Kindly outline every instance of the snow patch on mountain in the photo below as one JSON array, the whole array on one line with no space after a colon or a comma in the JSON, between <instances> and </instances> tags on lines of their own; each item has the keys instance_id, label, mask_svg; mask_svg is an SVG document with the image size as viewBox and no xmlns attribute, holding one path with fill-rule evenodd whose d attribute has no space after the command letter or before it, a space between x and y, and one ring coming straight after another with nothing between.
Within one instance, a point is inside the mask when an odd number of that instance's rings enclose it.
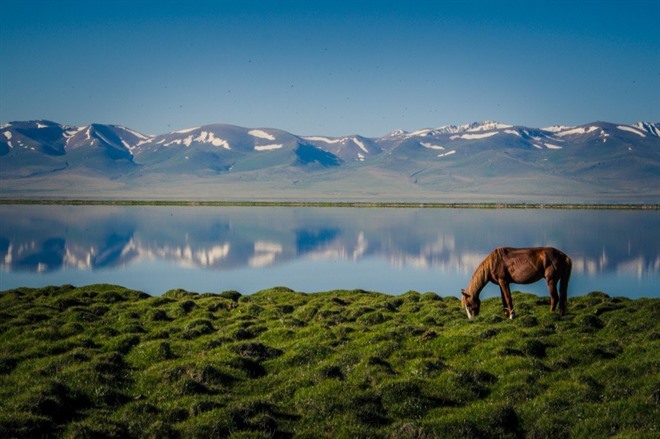
<instances>
[{"instance_id":1,"label":"snow patch on mountain","mask_svg":"<svg viewBox=\"0 0 660 439\"><path fill-rule=\"evenodd\" d=\"M138 138L142 141L146 141L152 139L152 138L153 137L144 135L134 130L130 129L126 127L120 126L120 128L133 135Z\"/></svg>"},{"instance_id":2,"label":"snow patch on mountain","mask_svg":"<svg viewBox=\"0 0 660 439\"><path fill-rule=\"evenodd\" d=\"M563 147L561 146L556 145L548 143L544 143L545 146L549 149L556 150L563 149Z\"/></svg>"},{"instance_id":3,"label":"snow patch on mountain","mask_svg":"<svg viewBox=\"0 0 660 439\"><path fill-rule=\"evenodd\" d=\"M432 129L425 129L414 131L409 133L405 133L405 138L422 137L426 137L453 134L450 138L452 140L462 139L469 140L481 139L500 134L500 130L506 130L503 132L520 136L517 131L510 129L514 126L493 121L485 121L483 122L476 122L471 124L455 125L447 125Z\"/></svg>"},{"instance_id":4,"label":"snow patch on mountain","mask_svg":"<svg viewBox=\"0 0 660 439\"><path fill-rule=\"evenodd\" d=\"M192 128L184 129L173 132L173 134L186 134L194 131L199 129L201 127L194 127Z\"/></svg>"},{"instance_id":5,"label":"snow patch on mountain","mask_svg":"<svg viewBox=\"0 0 660 439\"><path fill-rule=\"evenodd\" d=\"M206 143L208 136L209 138L209 132L205 131L202 131L194 140L201 143ZM210 132L211 136L213 136L213 133L211 133ZM189 136L189 138L192 138L192 136Z\"/></svg>"},{"instance_id":6,"label":"snow patch on mountain","mask_svg":"<svg viewBox=\"0 0 660 439\"><path fill-rule=\"evenodd\" d=\"M321 136L306 136L300 138L312 142L321 142L330 145L343 145L343 148L339 146L339 149L344 151L344 155L351 147L355 147L359 150L355 152L357 155L357 160L364 161L366 154L371 154L367 142L368 139L363 138L359 136L353 136L337 138L332 138ZM319 149L324 150L323 146L319 146ZM332 147L330 150L334 150Z\"/></svg>"},{"instance_id":7,"label":"snow patch on mountain","mask_svg":"<svg viewBox=\"0 0 660 439\"><path fill-rule=\"evenodd\" d=\"M570 126L559 125L555 125L553 126L541 128L542 131L556 133L573 129L576 127Z\"/></svg>"},{"instance_id":8,"label":"snow patch on mountain","mask_svg":"<svg viewBox=\"0 0 660 439\"><path fill-rule=\"evenodd\" d=\"M95 132L96 139L93 140L100 140L108 144L111 144L111 142L104 136L100 133L99 132Z\"/></svg>"},{"instance_id":9,"label":"snow patch on mountain","mask_svg":"<svg viewBox=\"0 0 660 439\"><path fill-rule=\"evenodd\" d=\"M456 125L448 125L437 128L433 131L437 133L454 134L469 132L470 133L499 130L508 129L513 127L512 125L491 121L484 121L482 122L475 122L470 124Z\"/></svg>"},{"instance_id":10,"label":"snow patch on mountain","mask_svg":"<svg viewBox=\"0 0 660 439\"><path fill-rule=\"evenodd\" d=\"M13 144L11 140L12 138L12 132L8 131L4 131L3 133L4 135L7 139L7 143L10 149L13 149Z\"/></svg>"},{"instance_id":11,"label":"snow patch on mountain","mask_svg":"<svg viewBox=\"0 0 660 439\"><path fill-rule=\"evenodd\" d=\"M194 143L192 142L211 144L214 146L221 147L225 149L230 150L231 148L228 142L221 138L215 137L214 133L210 131L201 131L196 137L192 134L182 139L175 139L169 142L164 143L164 139L156 144L164 144L164 146L179 145L183 144L184 146L189 147Z\"/></svg>"},{"instance_id":12,"label":"snow patch on mountain","mask_svg":"<svg viewBox=\"0 0 660 439\"><path fill-rule=\"evenodd\" d=\"M66 130L62 133L66 140L66 143L76 135L89 127L84 126L80 127L67 130Z\"/></svg>"},{"instance_id":13,"label":"snow patch on mountain","mask_svg":"<svg viewBox=\"0 0 660 439\"><path fill-rule=\"evenodd\" d=\"M439 154L436 156L440 158L455 154L456 152L456 150L452 150L448 151L445 153Z\"/></svg>"},{"instance_id":14,"label":"snow patch on mountain","mask_svg":"<svg viewBox=\"0 0 660 439\"><path fill-rule=\"evenodd\" d=\"M563 131L556 132L555 135L562 137L570 135L576 135L589 134L599 129L601 129L597 126L591 126L587 128L583 127L578 127L570 129Z\"/></svg>"},{"instance_id":15,"label":"snow patch on mountain","mask_svg":"<svg viewBox=\"0 0 660 439\"><path fill-rule=\"evenodd\" d=\"M658 137L660 137L660 123L636 122L638 123L633 124L632 126L648 133L653 136Z\"/></svg>"},{"instance_id":16,"label":"snow patch on mountain","mask_svg":"<svg viewBox=\"0 0 660 439\"><path fill-rule=\"evenodd\" d=\"M430 143L420 142L420 145L426 148L436 150L445 150L445 147L438 145L437 145Z\"/></svg>"},{"instance_id":17,"label":"snow patch on mountain","mask_svg":"<svg viewBox=\"0 0 660 439\"><path fill-rule=\"evenodd\" d=\"M357 138L355 137L351 139L353 140L353 142L364 152L368 154L369 152L364 143Z\"/></svg>"},{"instance_id":18,"label":"snow patch on mountain","mask_svg":"<svg viewBox=\"0 0 660 439\"><path fill-rule=\"evenodd\" d=\"M600 134L600 138L602 139L603 143L605 143L607 142L607 138L611 135L603 130Z\"/></svg>"},{"instance_id":19,"label":"snow patch on mountain","mask_svg":"<svg viewBox=\"0 0 660 439\"><path fill-rule=\"evenodd\" d=\"M257 151L267 151L279 149L283 147L283 144L271 144L267 145L258 145L253 148Z\"/></svg>"},{"instance_id":20,"label":"snow patch on mountain","mask_svg":"<svg viewBox=\"0 0 660 439\"><path fill-rule=\"evenodd\" d=\"M470 134L454 135L449 138L452 140L462 139L467 140L475 140L482 139L494 136L500 133L498 132L500 131L492 131L494 132L490 132L478 134Z\"/></svg>"},{"instance_id":21,"label":"snow patch on mountain","mask_svg":"<svg viewBox=\"0 0 660 439\"><path fill-rule=\"evenodd\" d=\"M406 136L408 138L417 137L421 137L426 136L432 133L435 130L429 129L422 129L424 130L419 130L407 133Z\"/></svg>"},{"instance_id":22,"label":"snow patch on mountain","mask_svg":"<svg viewBox=\"0 0 660 439\"><path fill-rule=\"evenodd\" d=\"M317 136L311 136L307 137L303 137L303 139L311 141L318 141L330 144L334 144L339 143L346 140L343 138L337 139L333 139L325 137Z\"/></svg>"},{"instance_id":23,"label":"snow patch on mountain","mask_svg":"<svg viewBox=\"0 0 660 439\"><path fill-rule=\"evenodd\" d=\"M187 138L183 139L176 139L166 143L163 143L166 141L164 140L158 143L161 144L161 143L165 146L177 145L186 144L186 141L190 140L189 141L188 146L192 141L192 136L188 136Z\"/></svg>"},{"instance_id":24,"label":"snow patch on mountain","mask_svg":"<svg viewBox=\"0 0 660 439\"><path fill-rule=\"evenodd\" d=\"M630 132L638 135L642 137L646 137L646 135L642 132L630 126L620 125L619 126L618 124L617 129L624 131Z\"/></svg>"},{"instance_id":25,"label":"snow patch on mountain","mask_svg":"<svg viewBox=\"0 0 660 439\"><path fill-rule=\"evenodd\" d=\"M228 150L232 150L229 144L226 140L219 138L214 137L214 133L209 133L209 137L208 141L214 146L221 147Z\"/></svg>"},{"instance_id":26,"label":"snow patch on mountain","mask_svg":"<svg viewBox=\"0 0 660 439\"><path fill-rule=\"evenodd\" d=\"M275 139L276 138L272 135L262 130L256 129L248 131L248 134L254 137L255 137L267 140L274 141Z\"/></svg>"},{"instance_id":27,"label":"snow patch on mountain","mask_svg":"<svg viewBox=\"0 0 660 439\"><path fill-rule=\"evenodd\" d=\"M466 124L460 127L467 127L463 130L470 132L475 132L496 130L512 128L512 125L504 124L498 122L492 121L486 121L482 122L477 122L466 126Z\"/></svg>"},{"instance_id":28,"label":"snow patch on mountain","mask_svg":"<svg viewBox=\"0 0 660 439\"><path fill-rule=\"evenodd\" d=\"M94 129L93 134L94 139L91 139L92 135L92 127L91 125L87 132L88 136L88 139L90 139L92 144L103 142L107 145L113 146L117 144L110 140L97 129ZM132 154L132 150L135 148L130 145L123 139L119 138L121 143L128 151L131 156Z\"/></svg>"},{"instance_id":29,"label":"snow patch on mountain","mask_svg":"<svg viewBox=\"0 0 660 439\"><path fill-rule=\"evenodd\" d=\"M398 137L404 135L408 134L407 133L405 130L401 129L397 129L387 134L386 138L387 137Z\"/></svg>"}]
</instances>

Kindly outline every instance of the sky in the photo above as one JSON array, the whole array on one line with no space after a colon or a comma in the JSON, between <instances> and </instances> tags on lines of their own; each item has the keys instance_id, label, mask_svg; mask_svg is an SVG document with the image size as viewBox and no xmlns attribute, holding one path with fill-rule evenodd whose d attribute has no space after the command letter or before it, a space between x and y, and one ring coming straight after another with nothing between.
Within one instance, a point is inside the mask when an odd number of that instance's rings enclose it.
<instances>
[{"instance_id":1,"label":"sky","mask_svg":"<svg viewBox=\"0 0 660 439\"><path fill-rule=\"evenodd\" d=\"M631 123L639 121L660 122L660 2L656 0L454 1L272 0L217 1L117 0L62 1L0 0L0 122L42 119L79 126L95 123L119 124L150 135L214 123L224 123L253 128L278 128L300 135L347 135L382 136L396 129L412 130L486 120L532 127L579 125L596 121Z\"/></svg>"}]
</instances>

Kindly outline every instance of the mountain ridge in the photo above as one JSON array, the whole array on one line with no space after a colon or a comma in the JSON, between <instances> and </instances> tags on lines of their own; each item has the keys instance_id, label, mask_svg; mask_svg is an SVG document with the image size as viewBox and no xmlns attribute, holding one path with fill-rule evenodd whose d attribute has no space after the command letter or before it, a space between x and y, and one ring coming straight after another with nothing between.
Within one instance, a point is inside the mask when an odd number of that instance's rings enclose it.
<instances>
[{"instance_id":1,"label":"mountain ridge","mask_svg":"<svg viewBox=\"0 0 660 439\"><path fill-rule=\"evenodd\" d=\"M93 191L101 196L115 196L119 193L140 195L167 192L179 182L177 197L311 198L416 199L465 196L481 198L501 197L538 199L546 197L591 198L641 196L654 201L660 197L660 122L639 122L631 124L595 122L577 126L554 126L538 128L487 121L427 128L410 132L396 130L381 137L366 137L358 134L336 137L318 135L302 136L275 128L249 128L226 124L210 124L157 135L146 135L125 126L95 123L78 127L45 120L11 122L0 125L0 196L71 196L86 193L73 183L78 176L93 182ZM131 191L144 186L144 194Z\"/></svg>"}]
</instances>

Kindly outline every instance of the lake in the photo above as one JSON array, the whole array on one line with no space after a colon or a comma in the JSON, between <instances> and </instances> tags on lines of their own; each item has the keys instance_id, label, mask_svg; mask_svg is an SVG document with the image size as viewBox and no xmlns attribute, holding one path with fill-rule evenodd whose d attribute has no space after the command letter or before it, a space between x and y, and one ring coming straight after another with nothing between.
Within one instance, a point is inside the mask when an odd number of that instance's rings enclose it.
<instances>
[{"instance_id":1,"label":"lake","mask_svg":"<svg viewBox=\"0 0 660 439\"><path fill-rule=\"evenodd\" d=\"M613 296L660 297L660 210L472 209L398 208L113 206L0 205L0 291L21 286L35 287L66 284L114 283L158 295L176 287L201 293L234 290L247 294L275 286L285 286L304 293L343 289L362 289L399 295L410 290L458 296L481 260L496 246L555 246L573 258L573 271L568 296L583 295L591 291L603 291ZM531 285L513 285L511 289L548 295L544 282ZM489 283L481 297L500 295L497 287Z\"/></svg>"}]
</instances>

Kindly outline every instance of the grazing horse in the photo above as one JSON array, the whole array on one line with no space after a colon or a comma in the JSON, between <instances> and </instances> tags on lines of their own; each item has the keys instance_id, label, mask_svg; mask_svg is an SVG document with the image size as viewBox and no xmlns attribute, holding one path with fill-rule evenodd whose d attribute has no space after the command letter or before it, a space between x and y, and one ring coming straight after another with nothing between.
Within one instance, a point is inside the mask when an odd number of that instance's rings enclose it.
<instances>
[{"instance_id":1,"label":"grazing horse","mask_svg":"<svg viewBox=\"0 0 660 439\"><path fill-rule=\"evenodd\" d=\"M479 294L489 281L500 286L505 315L512 319L514 318L514 310L509 283L526 284L533 283L543 278L546 279L551 299L550 311L555 311L556 307L561 317L566 311L568 286L572 265L571 259L561 251L550 247L540 247L538 248L496 248L482 261L475 271L466 289L462 291L462 305L466 310L469 320L478 315L480 308ZM556 290L559 284L559 294Z\"/></svg>"}]
</instances>

